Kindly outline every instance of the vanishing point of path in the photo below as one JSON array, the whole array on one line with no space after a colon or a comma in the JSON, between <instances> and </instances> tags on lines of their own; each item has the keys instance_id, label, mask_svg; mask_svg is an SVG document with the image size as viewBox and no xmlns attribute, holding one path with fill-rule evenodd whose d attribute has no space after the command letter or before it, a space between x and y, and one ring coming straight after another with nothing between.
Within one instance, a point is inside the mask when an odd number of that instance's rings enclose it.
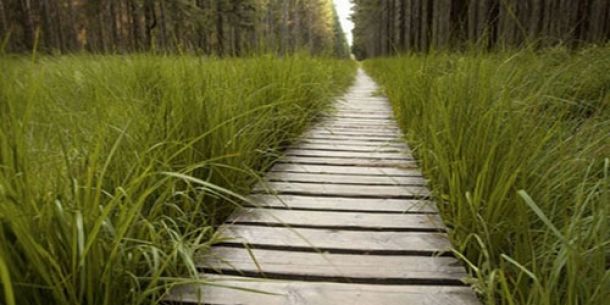
<instances>
[{"instance_id":1,"label":"vanishing point of path","mask_svg":"<svg viewBox=\"0 0 610 305\"><path fill-rule=\"evenodd\" d=\"M355 83L346 95L336 102L336 111L324 118L303 135L300 141L287 150L284 157L271 170L250 196L252 205L236 213L220 230L230 239L216 245L199 263L199 268L209 279L218 280L214 286L188 286L174 290L171 299L177 303L197 304L201 295L206 304L223 305L340 305L462 305L479 304L474 292L460 280L466 276L465 269L448 251L451 247L434 203L426 199L429 193L425 181L401 135L386 98L374 95L377 88L374 82L360 70Z\"/></svg>"}]
</instances>

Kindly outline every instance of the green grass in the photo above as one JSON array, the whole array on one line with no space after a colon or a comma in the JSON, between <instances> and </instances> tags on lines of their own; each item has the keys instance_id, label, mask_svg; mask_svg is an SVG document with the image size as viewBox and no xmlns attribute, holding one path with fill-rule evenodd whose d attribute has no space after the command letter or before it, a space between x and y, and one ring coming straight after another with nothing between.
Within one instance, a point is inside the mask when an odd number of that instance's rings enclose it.
<instances>
[{"instance_id":1,"label":"green grass","mask_svg":"<svg viewBox=\"0 0 610 305\"><path fill-rule=\"evenodd\" d=\"M215 240L214 229L232 210L239 198L257 179L255 173L268 167L277 155L278 149L299 134L315 116L327 107L330 99L350 83L356 67L352 62L294 56L281 58L215 59L184 56L172 57L139 55L135 56L75 56L32 58L0 57L0 280L0 304L150 304L156 302L169 285L182 281L179 276L197 276L192 254L204 250Z\"/></svg>"},{"instance_id":2,"label":"green grass","mask_svg":"<svg viewBox=\"0 0 610 305\"><path fill-rule=\"evenodd\" d=\"M473 275L472 282L487 304L606 304L610 297L610 70L610 47L593 47L576 53L559 48L539 52L527 51L487 54L448 54L410 55L366 61L365 67L383 86L392 103L399 121L424 168L441 208L443 217L450 228L450 236L459 255L463 255Z\"/></svg>"}]
</instances>

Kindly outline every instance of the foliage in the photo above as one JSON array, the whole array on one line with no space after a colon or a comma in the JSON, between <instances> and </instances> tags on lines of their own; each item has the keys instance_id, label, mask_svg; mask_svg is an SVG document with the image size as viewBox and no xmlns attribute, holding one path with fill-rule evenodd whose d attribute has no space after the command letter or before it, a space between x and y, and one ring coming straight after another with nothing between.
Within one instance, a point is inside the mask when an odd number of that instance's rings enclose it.
<instances>
[{"instance_id":1,"label":"foliage","mask_svg":"<svg viewBox=\"0 0 610 305\"><path fill-rule=\"evenodd\" d=\"M355 6L353 18L355 23L353 52L357 58L363 58L393 54L397 52L456 49L461 50L475 46L480 49L497 49L501 50L535 45L542 46L553 46L558 44L573 47L594 42L606 42L610 37L610 2L597 0L462 0L458 1L444 0L354 0Z\"/></svg>"},{"instance_id":2,"label":"foliage","mask_svg":"<svg viewBox=\"0 0 610 305\"><path fill-rule=\"evenodd\" d=\"M173 52L193 52L226 56L235 56L271 52L288 53L305 50L315 54L346 56L347 48L331 0L128 0L124 1L106 0L72 0L40 1L0 0L0 38L8 38L8 51L30 51L35 47L48 52L73 52L83 50L100 53L120 53L140 51Z\"/></svg>"},{"instance_id":3,"label":"foliage","mask_svg":"<svg viewBox=\"0 0 610 305\"><path fill-rule=\"evenodd\" d=\"M273 56L218 60L209 58L140 55L136 56L93 56L26 58L0 58L0 217L0 304L154 304L170 284L182 281L179 277L198 279L192 256L197 251L204 251L215 240L214 227L224 220L239 198L257 178L255 173L269 166L280 147L299 133L351 79L355 67L352 63L296 56L278 59Z\"/></svg>"},{"instance_id":4,"label":"foliage","mask_svg":"<svg viewBox=\"0 0 610 305\"><path fill-rule=\"evenodd\" d=\"M437 53L370 60L365 63L367 70L383 84L398 118L419 158L430 181L457 250L466 261L474 277L472 282L485 299L487 304L569 304L606 304L610 296L610 89L610 47L593 47L574 53L559 48L537 53L526 51L482 55L474 53L456 54Z\"/></svg>"}]
</instances>

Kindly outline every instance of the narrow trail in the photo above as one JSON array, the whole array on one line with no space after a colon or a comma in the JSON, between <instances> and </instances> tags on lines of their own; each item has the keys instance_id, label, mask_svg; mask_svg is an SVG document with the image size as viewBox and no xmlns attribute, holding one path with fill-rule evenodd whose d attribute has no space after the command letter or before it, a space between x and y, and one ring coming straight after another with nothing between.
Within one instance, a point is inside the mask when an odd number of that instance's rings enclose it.
<instances>
[{"instance_id":1,"label":"narrow trail","mask_svg":"<svg viewBox=\"0 0 610 305\"><path fill-rule=\"evenodd\" d=\"M199 269L221 286L185 286L173 291L171 301L184 304L197 304L200 296L209 304L296 305L306 304L317 305L392 305L397 304L456 305L479 304L474 292L460 280L466 276L465 269L449 252L450 246L434 202L427 200L429 191L393 117L391 108L386 98L374 95L377 85L360 69L355 83L342 98L336 101L336 111L324 118L303 135L301 141L288 149L285 155L255 188L250 196L253 205L240 211L220 229L230 239L216 246L198 264Z\"/></svg>"}]
</instances>

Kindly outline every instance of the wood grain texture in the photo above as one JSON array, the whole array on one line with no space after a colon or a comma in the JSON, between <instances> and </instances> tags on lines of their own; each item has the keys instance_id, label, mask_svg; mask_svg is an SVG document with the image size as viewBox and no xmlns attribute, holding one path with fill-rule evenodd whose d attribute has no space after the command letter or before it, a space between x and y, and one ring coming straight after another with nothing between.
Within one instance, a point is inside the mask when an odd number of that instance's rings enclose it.
<instances>
[{"instance_id":1,"label":"wood grain texture","mask_svg":"<svg viewBox=\"0 0 610 305\"><path fill-rule=\"evenodd\" d=\"M300 143L290 147L290 149L301 150L314 150L331 151L354 152L374 153L379 152L396 152L406 154L404 155L409 155L410 151L404 146L400 145L364 145L356 144L344 145L333 143L325 143L310 142L306 143Z\"/></svg>"},{"instance_id":2,"label":"wood grain texture","mask_svg":"<svg viewBox=\"0 0 610 305\"><path fill-rule=\"evenodd\" d=\"M254 192L261 192L275 194L282 194L287 193L305 195L332 195L338 197L373 197L386 198L409 197L426 197L431 195L426 187L418 186L399 186L377 185L360 185L358 186L337 184L307 183L291 182L265 182L257 184L254 188Z\"/></svg>"},{"instance_id":3,"label":"wood grain texture","mask_svg":"<svg viewBox=\"0 0 610 305\"><path fill-rule=\"evenodd\" d=\"M197 304L204 299L206 304L225 305L336 305L340 304L371 305L465 305L479 304L476 296L469 287L449 286L422 286L349 284L321 282L282 281L217 275L205 275L213 285L185 285L174 289L173 293L167 297L165 301L170 301Z\"/></svg>"},{"instance_id":4,"label":"wood grain texture","mask_svg":"<svg viewBox=\"0 0 610 305\"><path fill-rule=\"evenodd\" d=\"M421 172L417 169L411 168L407 169L391 167L364 167L342 166L331 166L292 164L286 164L280 163L273 166L270 171L273 172L293 172L316 173L346 174L355 175L377 176L400 177L422 177Z\"/></svg>"},{"instance_id":5,"label":"wood grain texture","mask_svg":"<svg viewBox=\"0 0 610 305\"><path fill-rule=\"evenodd\" d=\"M293 173L271 172L264 176L266 181L283 182L325 183L332 184L339 184L371 186L381 185L390 186L423 186L427 182L421 177L399 177L377 176L358 176L352 175L330 174L300 173Z\"/></svg>"},{"instance_id":6,"label":"wood grain texture","mask_svg":"<svg viewBox=\"0 0 610 305\"><path fill-rule=\"evenodd\" d=\"M219 233L227 239L221 244L245 245L269 247L296 248L302 248L314 251L343 252L379 253L411 253L432 252L437 253L449 251L451 247L444 233L422 232L375 232L327 229L294 228L239 225L225 225L221 229Z\"/></svg>"},{"instance_id":7,"label":"wood grain texture","mask_svg":"<svg viewBox=\"0 0 610 305\"><path fill-rule=\"evenodd\" d=\"M315 144L328 144L340 146L345 148L365 146L376 149L381 148L394 148L409 149L404 143L393 141L377 141L375 142L359 140L360 139L346 139L338 141L338 140L314 138L302 138L296 143Z\"/></svg>"},{"instance_id":8,"label":"wood grain texture","mask_svg":"<svg viewBox=\"0 0 610 305\"><path fill-rule=\"evenodd\" d=\"M460 280L466 277L465 268L453 257L377 255L334 254L322 253L236 248L218 247L211 251L196 265L200 268L205 268L253 273L258 273L262 275L273 273L298 277L313 276L332 278L366 279L372 282L382 282L388 279L396 281L423 280Z\"/></svg>"},{"instance_id":9,"label":"wood grain texture","mask_svg":"<svg viewBox=\"0 0 610 305\"><path fill-rule=\"evenodd\" d=\"M430 201L424 200L392 199L364 198L341 198L310 196L286 195L279 195L257 194L248 196L249 202L248 206L278 208L344 211L359 211L381 213L389 212L398 213L436 213L437 209L434 203Z\"/></svg>"},{"instance_id":10,"label":"wood grain texture","mask_svg":"<svg viewBox=\"0 0 610 305\"><path fill-rule=\"evenodd\" d=\"M366 151L368 152L346 151L338 151L316 150L309 150L303 149L293 148L285 151L285 155L289 156L324 157L352 158L358 158L366 160L371 159L399 160L407 160L411 161L414 160L411 155L403 152L393 152L395 151L386 152Z\"/></svg>"},{"instance_id":11,"label":"wood grain texture","mask_svg":"<svg viewBox=\"0 0 610 305\"><path fill-rule=\"evenodd\" d=\"M308 156L283 156L276 162L281 163L300 164L309 165L325 165L348 166L380 167L412 168L417 168L417 162L413 160L366 158L352 158L330 157Z\"/></svg>"},{"instance_id":12,"label":"wood grain texture","mask_svg":"<svg viewBox=\"0 0 610 305\"><path fill-rule=\"evenodd\" d=\"M228 222L239 224L245 223L252 224L273 224L284 225L288 227L306 227L345 228L353 230L358 229L378 229L414 231L428 230L432 231L437 230L443 230L444 226L439 216L435 214L374 214L355 212L302 211L278 210L265 209L248 208L242 211L228 220Z\"/></svg>"}]
</instances>

